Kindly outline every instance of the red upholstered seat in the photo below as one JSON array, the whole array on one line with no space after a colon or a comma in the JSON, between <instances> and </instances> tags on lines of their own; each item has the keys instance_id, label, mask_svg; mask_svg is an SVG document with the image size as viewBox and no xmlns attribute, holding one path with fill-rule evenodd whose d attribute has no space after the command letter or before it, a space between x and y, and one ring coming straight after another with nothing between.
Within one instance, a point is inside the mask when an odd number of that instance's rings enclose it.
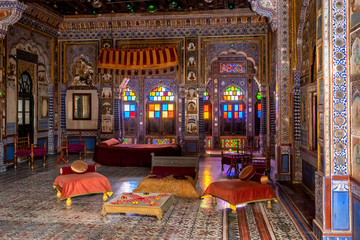
<instances>
[{"instance_id":1,"label":"red upholstered seat","mask_svg":"<svg viewBox=\"0 0 360 240\"><path fill-rule=\"evenodd\" d=\"M71 174L61 175L55 178L53 185L61 191L61 199L82 195L94 193L112 192L111 185L106 177L96 172L87 172L82 174Z\"/></svg>"},{"instance_id":2,"label":"red upholstered seat","mask_svg":"<svg viewBox=\"0 0 360 240\"><path fill-rule=\"evenodd\" d=\"M230 180L218 182L214 182L209 185L208 188L204 191L203 196L208 195L222 199L228 202L233 205L259 201L264 201L268 200L275 199L275 194L271 185L267 184L262 184L258 182L252 181L243 181L239 179Z\"/></svg>"}]
</instances>

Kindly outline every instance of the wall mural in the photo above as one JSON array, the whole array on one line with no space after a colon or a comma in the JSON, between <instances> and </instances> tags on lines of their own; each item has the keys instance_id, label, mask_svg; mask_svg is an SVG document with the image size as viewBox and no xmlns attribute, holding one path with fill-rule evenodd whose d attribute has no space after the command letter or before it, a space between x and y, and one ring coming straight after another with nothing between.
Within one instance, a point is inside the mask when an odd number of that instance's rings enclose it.
<instances>
[{"instance_id":1,"label":"wall mural","mask_svg":"<svg viewBox=\"0 0 360 240\"><path fill-rule=\"evenodd\" d=\"M352 159L351 163L352 167L352 174L351 172L352 177L358 181L360 181L360 137L353 136L352 139Z\"/></svg>"},{"instance_id":2,"label":"wall mural","mask_svg":"<svg viewBox=\"0 0 360 240\"><path fill-rule=\"evenodd\" d=\"M356 75L360 75L360 39L357 37L356 37L353 43L351 48L350 63L350 74L351 76Z\"/></svg>"},{"instance_id":3,"label":"wall mural","mask_svg":"<svg viewBox=\"0 0 360 240\"><path fill-rule=\"evenodd\" d=\"M82 55L80 57L75 60L75 64L72 65L72 76L74 76L72 81L70 85L71 87L78 86L94 87L93 78L94 72L94 68L89 60L86 56Z\"/></svg>"},{"instance_id":4,"label":"wall mural","mask_svg":"<svg viewBox=\"0 0 360 240\"><path fill-rule=\"evenodd\" d=\"M185 97L186 97L186 134L197 134L198 132L198 94L195 88L191 87L192 88L187 89Z\"/></svg>"},{"instance_id":5,"label":"wall mural","mask_svg":"<svg viewBox=\"0 0 360 240\"><path fill-rule=\"evenodd\" d=\"M83 42L85 43L72 44L64 43L66 63L63 72L64 80L68 86L77 87L93 87L96 82L97 75L96 68L98 49L98 42Z\"/></svg>"}]
</instances>

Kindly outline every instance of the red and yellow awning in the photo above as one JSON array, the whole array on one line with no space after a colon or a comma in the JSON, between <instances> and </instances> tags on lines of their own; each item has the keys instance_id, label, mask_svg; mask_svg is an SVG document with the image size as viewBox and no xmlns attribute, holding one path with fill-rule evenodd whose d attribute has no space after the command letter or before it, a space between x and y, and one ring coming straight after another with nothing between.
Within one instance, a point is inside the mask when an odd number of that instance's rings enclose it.
<instances>
[{"instance_id":1,"label":"red and yellow awning","mask_svg":"<svg viewBox=\"0 0 360 240\"><path fill-rule=\"evenodd\" d=\"M178 58L176 48L173 46L166 47L155 48L141 49L113 49L105 48L101 49L100 55L98 61L98 72L103 74L132 75L151 75L170 72L175 71L178 67Z\"/></svg>"}]
</instances>

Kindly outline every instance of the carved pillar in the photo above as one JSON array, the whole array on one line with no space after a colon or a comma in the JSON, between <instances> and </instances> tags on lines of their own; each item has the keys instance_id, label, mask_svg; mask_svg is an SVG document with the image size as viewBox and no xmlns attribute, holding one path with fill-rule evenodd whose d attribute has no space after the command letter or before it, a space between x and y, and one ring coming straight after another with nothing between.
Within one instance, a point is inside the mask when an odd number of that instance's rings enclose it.
<instances>
[{"instance_id":1,"label":"carved pillar","mask_svg":"<svg viewBox=\"0 0 360 240\"><path fill-rule=\"evenodd\" d=\"M199 98L199 138L199 151L201 154L205 153L205 146L206 142L205 141L206 137L205 134L204 115L204 98L205 86L203 85L202 84L199 88L198 94Z\"/></svg>"},{"instance_id":2,"label":"carved pillar","mask_svg":"<svg viewBox=\"0 0 360 240\"><path fill-rule=\"evenodd\" d=\"M139 79L140 82L138 102L139 104L139 111L140 115L139 120L139 129L138 137L139 135L138 143L140 144L144 144L145 142L145 129L144 125L146 117L146 108L145 106L147 97L148 97L147 93L144 92L144 78L142 75Z\"/></svg>"},{"instance_id":3,"label":"carved pillar","mask_svg":"<svg viewBox=\"0 0 360 240\"><path fill-rule=\"evenodd\" d=\"M267 98L267 94L266 90L267 90L265 85L261 85L260 89L261 97L261 109L260 128L260 152L262 155L265 154L267 145L267 102L266 103ZM254 109L255 112L258 109Z\"/></svg>"},{"instance_id":4,"label":"carved pillar","mask_svg":"<svg viewBox=\"0 0 360 240\"><path fill-rule=\"evenodd\" d=\"M120 87L114 87L114 96L113 94L114 100L114 138L118 139L121 138L120 129L120 120L122 117L122 111L121 113L122 107L122 93L120 89Z\"/></svg>"},{"instance_id":5,"label":"carved pillar","mask_svg":"<svg viewBox=\"0 0 360 240\"><path fill-rule=\"evenodd\" d=\"M181 119L180 124L181 132L180 130L179 139L179 143L184 151L185 148L185 143L184 139L185 135L185 120L186 122L185 115L185 87L184 85L180 85L179 88L179 118Z\"/></svg>"},{"instance_id":6,"label":"carved pillar","mask_svg":"<svg viewBox=\"0 0 360 240\"><path fill-rule=\"evenodd\" d=\"M48 135L48 144L47 142L48 152L49 154L53 154L54 152L54 107L54 88L53 84L49 84L48 92L49 98L49 117L48 122L49 120L48 128L49 126Z\"/></svg>"},{"instance_id":7,"label":"carved pillar","mask_svg":"<svg viewBox=\"0 0 360 240\"><path fill-rule=\"evenodd\" d=\"M254 117L254 107L253 88L253 77L249 77L248 82L248 88L247 109L247 124L246 128L247 144L250 148L250 144L254 145L254 122L255 124Z\"/></svg>"},{"instance_id":8,"label":"carved pillar","mask_svg":"<svg viewBox=\"0 0 360 240\"><path fill-rule=\"evenodd\" d=\"M316 177L321 183L316 185L317 188L322 187L324 192L321 197L315 196L316 205L322 204L323 208L322 213L317 214L314 225L321 233L321 239L352 239L351 218L354 206L350 203L352 194L350 194L350 148L350 103L351 99L349 85L349 41L348 35L350 31L349 1L343 0L333 0L329 1L322 1L323 7L323 41L324 97L324 152L325 166L324 177L317 172ZM325 217L321 220L321 215Z\"/></svg>"},{"instance_id":9,"label":"carved pillar","mask_svg":"<svg viewBox=\"0 0 360 240\"><path fill-rule=\"evenodd\" d=\"M60 127L61 131L59 135L61 137L62 132L63 133L66 134L66 94L67 88L65 84L60 84L60 110L61 108Z\"/></svg>"}]
</instances>

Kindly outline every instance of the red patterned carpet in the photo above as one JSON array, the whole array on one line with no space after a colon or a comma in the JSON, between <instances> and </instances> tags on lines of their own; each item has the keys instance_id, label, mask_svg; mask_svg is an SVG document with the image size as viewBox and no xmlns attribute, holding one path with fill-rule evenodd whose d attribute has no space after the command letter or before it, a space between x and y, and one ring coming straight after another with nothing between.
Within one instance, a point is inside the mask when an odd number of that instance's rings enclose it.
<instances>
[{"instance_id":1,"label":"red patterned carpet","mask_svg":"<svg viewBox=\"0 0 360 240\"><path fill-rule=\"evenodd\" d=\"M237 213L233 213L221 199L215 206L210 198L189 200L176 198L173 205L164 213L162 220L157 220L156 217L131 214L108 214L105 218L100 215L102 204L102 194L77 197L73 198L71 207L65 207L65 202L57 199L55 191L52 187L52 183L59 172L59 167L54 167L58 157L53 156L48 159L47 167L43 168L40 161L36 162L34 171L31 171L26 163L21 163L18 170L10 169L6 172L0 173L1 186L0 191L0 210L1 214L0 225L0 239L125 239L263 239L312 239L298 225L288 213L284 202L273 203L272 209L267 209L263 203L250 204L237 208ZM122 192L131 192L151 169L145 168L130 168L99 166L97 171L108 178L116 196ZM212 181L225 178L219 167L216 159L201 159L198 189L202 189Z\"/></svg>"}]
</instances>

